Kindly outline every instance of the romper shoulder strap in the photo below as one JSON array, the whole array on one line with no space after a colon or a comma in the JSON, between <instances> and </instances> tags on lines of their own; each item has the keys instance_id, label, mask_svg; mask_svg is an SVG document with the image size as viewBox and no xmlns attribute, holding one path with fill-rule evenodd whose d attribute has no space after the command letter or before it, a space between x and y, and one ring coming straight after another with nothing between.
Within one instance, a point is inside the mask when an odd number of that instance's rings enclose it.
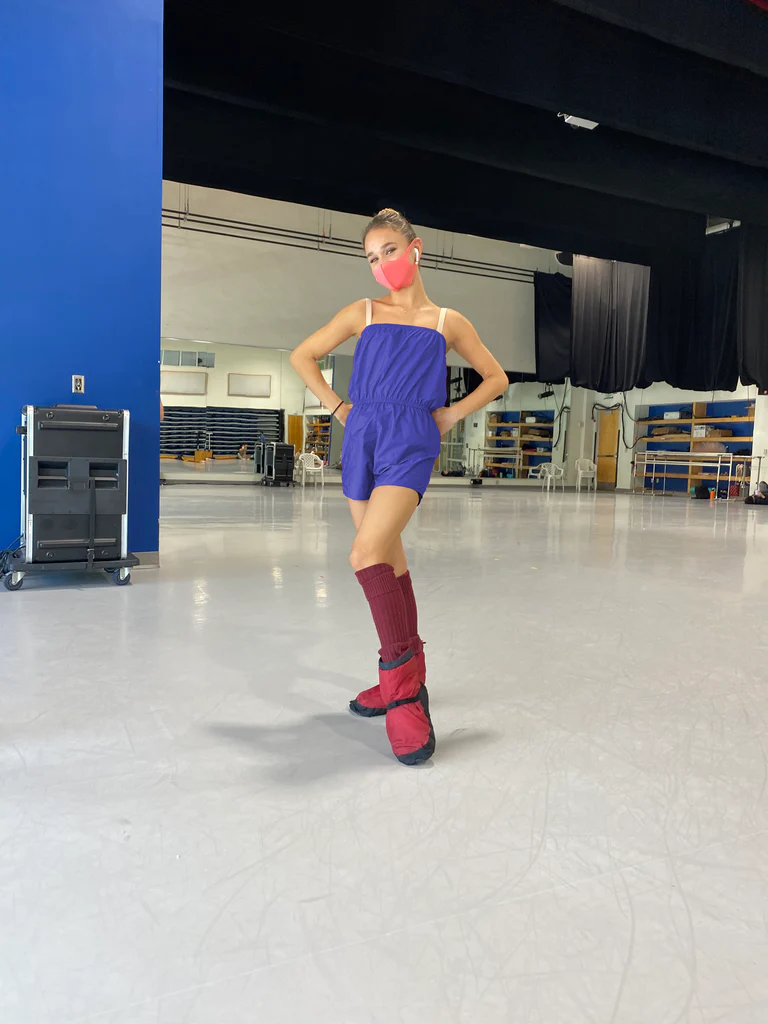
<instances>
[{"instance_id":1,"label":"romper shoulder strap","mask_svg":"<svg viewBox=\"0 0 768 1024\"><path fill-rule=\"evenodd\" d=\"M365 327L370 326L372 322L372 301L370 298L366 298L366 316Z\"/></svg>"},{"instance_id":2,"label":"romper shoulder strap","mask_svg":"<svg viewBox=\"0 0 768 1024\"><path fill-rule=\"evenodd\" d=\"M447 307L441 307L437 328L437 332L441 333L443 332L447 311Z\"/></svg>"}]
</instances>

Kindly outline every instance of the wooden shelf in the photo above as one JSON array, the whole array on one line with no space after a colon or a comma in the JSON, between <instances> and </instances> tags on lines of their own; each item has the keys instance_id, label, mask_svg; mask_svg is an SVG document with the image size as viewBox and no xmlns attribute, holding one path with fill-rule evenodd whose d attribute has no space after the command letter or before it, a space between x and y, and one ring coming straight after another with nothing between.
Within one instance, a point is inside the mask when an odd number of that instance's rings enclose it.
<instances>
[{"instance_id":1,"label":"wooden shelf","mask_svg":"<svg viewBox=\"0 0 768 1024\"><path fill-rule=\"evenodd\" d=\"M745 476L738 476L735 474L722 474L718 477L717 473L708 473L704 474L691 474L691 480L719 480L722 484L731 483L747 483L749 482Z\"/></svg>"},{"instance_id":2,"label":"wooden shelf","mask_svg":"<svg viewBox=\"0 0 768 1024\"><path fill-rule=\"evenodd\" d=\"M749 478L754 439L754 408L745 402L735 404L694 402L689 418L672 420L660 418L635 422L636 443L645 442L639 449L640 456L633 466L633 483L639 490L686 494L697 485L717 483L726 488L736 484L743 485ZM729 433L725 436L695 436L697 426L709 424L727 430L738 424L752 424L752 431L748 434ZM716 413L719 408L742 409L746 415L698 415L705 412ZM686 481L688 487L678 485L667 491L665 480ZM649 434L652 427L662 428L657 436ZM742 456L735 454L742 447L750 454ZM671 407L660 405L657 410ZM649 462L641 461L648 455Z\"/></svg>"},{"instance_id":3,"label":"wooden shelf","mask_svg":"<svg viewBox=\"0 0 768 1024\"><path fill-rule=\"evenodd\" d=\"M753 436L744 436L735 435L727 437L715 437L693 438L692 443L713 442L718 442L731 443L736 442L749 443L753 443Z\"/></svg>"},{"instance_id":4,"label":"wooden shelf","mask_svg":"<svg viewBox=\"0 0 768 1024\"><path fill-rule=\"evenodd\" d=\"M704 418L695 418L693 422L697 424L730 423L742 422L754 422L754 417L708 417Z\"/></svg>"},{"instance_id":5,"label":"wooden shelf","mask_svg":"<svg viewBox=\"0 0 768 1024\"><path fill-rule=\"evenodd\" d=\"M729 474L721 473L719 477L716 473L684 473L684 474L660 472L641 472L634 473L637 478L668 479L689 479L698 481L701 480L718 480L724 484L730 482L743 482L747 478L734 474Z\"/></svg>"},{"instance_id":6,"label":"wooden shelf","mask_svg":"<svg viewBox=\"0 0 768 1024\"><path fill-rule=\"evenodd\" d=\"M638 421L638 426L653 425L662 425L667 424L672 425L679 424L683 425L696 424L703 424L747 422L754 422L754 417L725 416L723 417L697 417L682 419L662 419L642 420Z\"/></svg>"},{"instance_id":7,"label":"wooden shelf","mask_svg":"<svg viewBox=\"0 0 768 1024\"><path fill-rule=\"evenodd\" d=\"M519 479L526 479L531 471L543 462L551 461L553 452L555 421L540 421L528 423L520 419L489 422L491 414L487 413L485 425L485 448L476 450L482 455L482 469L497 469ZM532 410L529 415L541 415L543 410ZM536 431L537 436L530 432ZM499 436L505 433L509 436Z\"/></svg>"},{"instance_id":8,"label":"wooden shelf","mask_svg":"<svg viewBox=\"0 0 768 1024\"><path fill-rule=\"evenodd\" d=\"M656 479L660 479L664 478L671 479L688 479L690 475L689 473L680 474L682 473L652 472L642 471L635 474L638 477L646 477Z\"/></svg>"},{"instance_id":9,"label":"wooden shelf","mask_svg":"<svg viewBox=\"0 0 768 1024\"><path fill-rule=\"evenodd\" d=\"M662 419L643 420L638 422L638 426L653 425L662 425L667 424L671 425L678 424L691 424L695 421L692 419L668 419L660 418Z\"/></svg>"},{"instance_id":10,"label":"wooden shelf","mask_svg":"<svg viewBox=\"0 0 768 1024\"><path fill-rule=\"evenodd\" d=\"M705 442L719 442L732 443L736 442L749 443L753 442L753 435L731 435L723 437L712 436L708 437L697 437L687 436L684 438L662 437L642 436L638 439L649 443L676 444L689 444L687 443L699 444Z\"/></svg>"},{"instance_id":11,"label":"wooden shelf","mask_svg":"<svg viewBox=\"0 0 768 1024\"><path fill-rule=\"evenodd\" d=\"M507 421L509 422L490 423L486 424L489 429L504 429L521 428L544 429L554 429L554 423L546 422L542 422L528 423L524 421Z\"/></svg>"}]
</instances>

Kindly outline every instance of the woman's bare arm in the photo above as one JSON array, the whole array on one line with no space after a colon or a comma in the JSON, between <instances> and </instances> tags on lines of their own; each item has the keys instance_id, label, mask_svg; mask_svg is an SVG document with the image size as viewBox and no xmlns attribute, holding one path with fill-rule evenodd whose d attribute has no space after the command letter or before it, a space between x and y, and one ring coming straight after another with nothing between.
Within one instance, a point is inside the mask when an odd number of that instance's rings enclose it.
<instances>
[{"instance_id":1,"label":"woman's bare arm","mask_svg":"<svg viewBox=\"0 0 768 1024\"><path fill-rule=\"evenodd\" d=\"M291 364L307 386L317 398L320 403L332 412L339 404L341 400L324 378L317 362L350 338L359 334L364 317L364 308L365 300L359 300L338 312L330 322L303 341L292 353L290 357Z\"/></svg>"},{"instance_id":2,"label":"woman's bare arm","mask_svg":"<svg viewBox=\"0 0 768 1024\"><path fill-rule=\"evenodd\" d=\"M489 403L505 392L509 385L507 375L493 355L481 341L473 325L465 316L451 309L446 318L446 337L452 349L459 353L483 379L476 389L459 401L444 411L448 416L436 418L443 434L453 425Z\"/></svg>"}]
</instances>

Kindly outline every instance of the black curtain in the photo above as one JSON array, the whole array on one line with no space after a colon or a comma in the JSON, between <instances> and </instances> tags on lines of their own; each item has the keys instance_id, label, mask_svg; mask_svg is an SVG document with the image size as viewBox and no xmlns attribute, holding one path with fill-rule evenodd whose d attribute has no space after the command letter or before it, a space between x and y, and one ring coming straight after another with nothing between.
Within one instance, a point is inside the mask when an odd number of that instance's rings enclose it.
<instances>
[{"instance_id":1,"label":"black curtain","mask_svg":"<svg viewBox=\"0 0 768 1024\"><path fill-rule=\"evenodd\" d=\"M697 285L700 260L695 258L664 255L652 263L650 279L648 320L645 363L638 383L638 387L646 387L653 382L666 381L674 386L683 387L684 372L682 354L689 350L695 331Z\"/></svg>"},{"instance_id":2,"label":"black curtain","mask_svg":"<svg viewBox=\"0 0 768 1024\"><path fill-rule=\"evenodd\" d=\"M537 380L559 384L570 372L572 280L562 273L553 274L536 272L534 276L535 308L535 343Z\"/></svg>"},{"instance_id":3,"label":"black curtain","mask_svg":"<svg viewBox=\"0 0 768 1024\"><path fill-rule=\"evenodd\" d=\"M605 392L628 390L634 386L640 375L645 359L650 267L596 259L591 257L575 256L572 301L571 379L573 385Z\"/></svg>"},{"instance_id":4,"label":"black curtain","mask_svg":"<svg viewBox=\"0 0 768 1024\"><path fill-rule=\"evenodd\" d=\"M669 381L676 387L702 391L721 390L734 390L738 382L737 314L738 310L739 242L738 231L730 230L723 233L707 236L697 280L694 325L693 332L685 328L679 340L680 356L676 380Z\"/></svg>"},{"instance_id":5,"label":"black curtain","mask_svg":"<svg viewBox=\"0 0 768 1024\"><path fill-rule=\"evenodd\" d=\"M740 376L744 384L757 384L760 389L768 389L768 228L743 225L740 229L740 245L738 303L738 340Z\"/></svg>"},{"instance_id":6,"label":"black curtain","mask_svg":"<svg viewBox=\"0 0 768 1024\"><path fill-rule=\"evenodd\" d=\"M475 390L482 383L483 378L477 371L472 368L461 368L464 386L464 395L468 394ZM509 384L524 382L538 382L539 379L536 373L531 373L506 371Z\"/></svg>"},{"instance_id":7,"label":"black curtain","mask_svg":"<svg viewBox=\"0 0 768 1024\"><path fill-rule=\"evenodd\" d=\"M739 231L731 231L706 237L701 257L664 256L653 262L651 270L646 358L637 386L644 387L655 381L665 381L678 388L707 391L735 389L738 381L740 360L737 342L739 335ZM759 268L759 257L752 265Z\"/></svg>"},{"instance_id":8,"label":"black curtain","mask_svg":"<svg viewBox=\"0 0 768 1024\"><path fill-rule=\"evenodd\" d=\"M768 228L748 225L706 238L701 256L665 253L653 261L647 286L647 268L575 256L572 311L566 297L572 283L563 275L535 274L535 290L537 379L554 383L569 375L574 384L609 392L665 381L678 388L703 391L734 390L739 380L768 389ZM647 289L647 329L643 335L643 289ZM573 339L569 350L564 344L572 331Z\"/></svg>"}]
</instances>

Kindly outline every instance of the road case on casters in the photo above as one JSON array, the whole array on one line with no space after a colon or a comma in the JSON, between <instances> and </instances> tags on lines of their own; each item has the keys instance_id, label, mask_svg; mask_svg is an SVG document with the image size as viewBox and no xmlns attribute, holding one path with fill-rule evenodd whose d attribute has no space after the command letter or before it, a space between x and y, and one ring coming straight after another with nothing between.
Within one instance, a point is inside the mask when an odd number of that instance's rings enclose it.
<instances>
[{"instance_id":1,"label":"road case on casters","mask_svg":"<svg viewBox=\"0 0 768 1024\"><path fill-rule=\"evenodd\" d=\"M293 445L279 442L266 444L265 454L264 473L262 482L267 485L279 485L283 483L289 485L293 483L295 450Z\"/></svg>"},{"instance_id":2,"label":"road case on casters","mask_svg":"<svg viewBox=\"0 0 768 1024\"><path fill-rule=\"evenodd\" d=\"M7 590L20 590L26 574L62 570L106 571L116 585L129 584L131 569L139 560L127 550L128 518L129 411L125 410L100 410L94 407L60 405L52 407L25 406L17 432L21 435L21 510L19 539L0 556L0 574Z\"/></svg>"}]
</instances>

